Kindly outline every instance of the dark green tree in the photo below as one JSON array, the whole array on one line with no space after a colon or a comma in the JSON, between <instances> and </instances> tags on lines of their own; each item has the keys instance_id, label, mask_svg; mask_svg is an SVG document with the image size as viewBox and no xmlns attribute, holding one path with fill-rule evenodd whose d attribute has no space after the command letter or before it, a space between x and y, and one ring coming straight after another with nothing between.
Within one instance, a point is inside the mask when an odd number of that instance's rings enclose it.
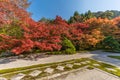
<instances>
[{"instance_id":1,"label":"dark green tree","mask_svg":"<svg viewBox=\"0 0 120 80\"><path fill-rule=\"evenodd\" d=\"M82 18L80 14L76 11L75 10L73 17L72 15L68 21L68 23L71 23L82 22Z\"/></svg>"},{"instance_id":2,"label":"dark green tree","mask_svg":"<svg viewBox=\"0 0 120 80\"><path fill-rule=\"evenodd\" d=\"M52 19L48 19L44 17L43 17L37 22L43 22L48 23L52 23L54 21Z\"/></svg>"},{"instance_id":3,"label":"dark green tree","mask_svg":"<svg viewBox=\"0 0 120 80\"><path fill-rule=\"evenodd\" d=\"M103 44L104 48L110 50L115 51L117 51L115 52L120 51L120 46L119 42L112 37L113 36L109 36L107 37L103 40Z\"/></svg>"}]
</instances>

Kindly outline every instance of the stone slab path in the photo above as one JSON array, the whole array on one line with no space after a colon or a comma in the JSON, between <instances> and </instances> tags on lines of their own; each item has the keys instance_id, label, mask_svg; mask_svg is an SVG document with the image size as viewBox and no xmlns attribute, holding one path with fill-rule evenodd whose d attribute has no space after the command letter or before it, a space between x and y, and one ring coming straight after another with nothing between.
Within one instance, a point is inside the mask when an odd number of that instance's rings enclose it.
<instances>
[{"instance_id":1,"label":"stone slab path","mask_svg":"<svg viewBox=\"0 0 120 80\"><path fill-rule=\"evenodd\" d=\"M107 57L109 55L120 55L120 54L113 53L103 52L99 50L100 51L93 51L89 52L79 53L72 55L53 55L45 58L41 58L36 60L28 60L18 59L12 60L14 59L9 59L5 58L7 59L3 58L5 59L0 59L0 70L5 69L12 68L23 67L32 65L43 64L48 63L59 62L73 59L86 58L93 58L93 59L102 61L108 63L112 64L116 66L120 67L120 60L114 59Z\"/></svg>"}]
</instances>

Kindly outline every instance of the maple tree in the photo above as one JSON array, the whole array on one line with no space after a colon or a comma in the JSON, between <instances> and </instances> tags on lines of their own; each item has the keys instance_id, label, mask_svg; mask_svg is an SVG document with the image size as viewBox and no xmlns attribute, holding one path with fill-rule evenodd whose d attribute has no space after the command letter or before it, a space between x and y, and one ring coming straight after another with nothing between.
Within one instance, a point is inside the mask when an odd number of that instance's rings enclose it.
<instances>
[{"instance_id":1,"label":"maple tree","mask_svg":"<svg viewBox=\"0 0 120 80\"><path fill-rule=\"evenodd\" d=\"M0 1L0 26L2 26L2 24L10 24L12 21L17 20L23 20L27 17L29 17L29 13L24 9L30 4L26 2L28 1L26 0L2 0L4 1Z\"/></svg>"},{"instance_id":2,"label":"maple tree","mask_svg":"<svg viewBox=\"0 0 120 80\"><path fill-rule=\"evenodd\" d=\"M97 43L102 42L100 41L104 40L104 36L101 32L101 31L97 29L92 29L94 30L90 31L90 33L85 35L86 43L88 43L88 44L93 46L94 47L95 47Z\"/></svg>"},{"instance_id":3,"label":"maple tree","mask_svg":"<svg viewBox=\"0 0 120 80\"><path fill-rule=\"evenodd\" d=\"M120 28L120 17L117 17L113 19L114 23Z\"/></svg>"},{"instance_id":4,"label":"maple tree","mask_svg":"<svg viewBox=\"0 0 120 80\"><path fill-rule=\"evenodd\" d=\"M30 51L34 48L37 48L41 50L42 51L47 51L60 50L61 46L59 43L61 40L60 41L60 36L57 31L56 29L58 29L54 26L47 25L43 23L38 23L34 21L30 18L29 18L27 19L26 20L24 25L22 22L21 26L23 31L23 36L20 38L16 38L16 36L12 36L4 35L1 34L1 44L0 49L9 49L14 53L19 54L25 52Z\"/></svg>"},{"instance_id":5,"label":"maple tree","mask_svg":"<svg viewBox=\"0 0 120 80\"><path fill-rule=\"evenodd\" d=\"M66 48L66 47L71 46L71 47L75 52L76 48L77 50L86 49L93 47L97 47L96 46L99 42L103 41L106 36L113 35L113 31L114 32L119 29L118 28L120 22L119 20L120 18L119 17L112 20L106 19L108 18L103 19L99 18L91 18L90 15L92 16L92 14L90 12L87 19L84 19L87 21L83 22L79 21L80 16L78 16L80 14L76 13L75 15L77 15L73 18L77 19L77 21L70 23L63 19L59 16L55 16L57 17L53 20L51 21L41 21L37 22L33 20L30 16L29 12L26 11L26 9L29 5L28 0L2 0L4 1L0 1L0 50L8 50L16 54L20 54L26 52L31 52L35 49L39 49L41 51L62 51L62 48L65 47L69 54L71 51L71 50Z\"/></svg>"},{"instance_id":6,"label":"maple tree","mask_svg":"<svg viewBox=\"0 0 120 80\"><path fill-rule=\"evenodd\" d=\"M72 42L74 45L75 47L77 45L79 40L81 40L81 37L83 33L84 29L88 28L89 26L88 25L84 23L80 23L78 22L69 24L59 16L58 15L54 21L55 26L57 26L58 30L58 31L62 38L63 37L64 38L65 37L72 41Z\"/></svg>"},{"instance_id":7,"label":"maple tree","mask_svg":"<svg viewBox=\"0 0 120 80\"><path fill-rule=\"evenodd\" d=\"M90 27L89 26L88 30L96 29L100 29L102 33L106 36L112 36L113 34L118 28L115 24L116 23L112 20L110 20L106 18L105 19L99 18L92 18L90 19L85 21L85 23L89 25Z\"/></svg>"}]
</instances>

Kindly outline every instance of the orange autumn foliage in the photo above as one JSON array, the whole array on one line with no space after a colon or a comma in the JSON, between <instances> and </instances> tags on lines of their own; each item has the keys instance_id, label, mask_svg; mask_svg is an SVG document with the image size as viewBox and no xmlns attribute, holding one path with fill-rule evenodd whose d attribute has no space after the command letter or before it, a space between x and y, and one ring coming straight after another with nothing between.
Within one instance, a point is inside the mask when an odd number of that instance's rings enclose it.
<instances>
[{"instance_id":1,"label":"orange autumn foliage","mask_svg":"<svg viewBox=\"0 0 120 80\"><path fill-rule=\"evenodd\" d=\"M105 19L99 18L92 18L90 19L85 21L85 23L89 25L90 27L89 26L88 30L97 29L98 29L104 34L102 35L109 36L113 35L114 31L115 31L119 28L114 24L116 23L112 20L110 20L106 18Z\"/></svg>"}]
</instances>

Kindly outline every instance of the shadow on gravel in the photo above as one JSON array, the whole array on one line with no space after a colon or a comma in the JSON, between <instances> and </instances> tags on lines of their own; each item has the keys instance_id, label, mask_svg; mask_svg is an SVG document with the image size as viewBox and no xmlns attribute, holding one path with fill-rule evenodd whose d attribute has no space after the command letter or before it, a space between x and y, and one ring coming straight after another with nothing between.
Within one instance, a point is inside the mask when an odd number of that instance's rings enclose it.
<instances>
[{"instance_id":1,"label":"shadow on gravel","mask_svg":"<svg viewBox=\"0 0 120 80\"><path fill-rule=\"evenodd\" d=\"M21 55L23 54L16 56L6 57L0 58L0 64L6 64L12 62L13 62L19 59L20 60L24 60L35 61L41 58L49 57L51 55L47 55L46 53L36 53L38 54L33 54Z\"/></svg>"},{"instance_id":2,"label":"shadow on gravel","mask_svg":"<svg viewBox=\"0 0 120 80\"><path fill-rule=\"evenodd\" d=\"M102 61L108 63L109 63L116 66L120 66L120 60L108 57L110 55L116 56L120 56L120 53L116 53L106 52L99 50L97 51L93 51L89 53L94 54L91 58L97 60Z\"/></svg>"}]
</instances>

